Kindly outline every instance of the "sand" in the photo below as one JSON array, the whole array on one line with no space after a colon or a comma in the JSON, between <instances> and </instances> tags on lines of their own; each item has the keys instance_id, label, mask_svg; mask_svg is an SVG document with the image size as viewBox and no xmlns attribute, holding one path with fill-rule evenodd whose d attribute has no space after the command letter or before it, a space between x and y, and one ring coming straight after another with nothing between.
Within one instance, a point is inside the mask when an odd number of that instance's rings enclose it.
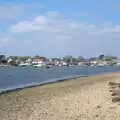
<instances>
[{"instance_id":1,"label":"sand","mask_svg":"<svg viewBox=\"0 0 120 120\"><path fill-rule=\"evenodd\" d=\"M120 73L110 73L112 74L95 75L88 77L79 78L50 84L43 85L38 87L28 88L21 90L16 91L3 94L0 95L0 120L119 120L120 118L120 103L118 102L112 102L112 95L111 97L109 82L115 80L120 81Z\"/></svg>"}]
</instances>

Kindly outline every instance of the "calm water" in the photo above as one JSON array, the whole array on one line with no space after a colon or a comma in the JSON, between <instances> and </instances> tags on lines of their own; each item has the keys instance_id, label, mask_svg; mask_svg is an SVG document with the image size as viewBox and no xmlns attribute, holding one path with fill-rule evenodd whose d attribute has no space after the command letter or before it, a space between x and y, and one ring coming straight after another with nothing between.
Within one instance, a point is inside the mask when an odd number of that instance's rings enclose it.
<instances>
[{"instance_id":1,"label":"calm water","mask_svg":"<svg viewBox=\"0 0 120 120\"><path fill-rule=\"evenodd\" d=\"M87 68L75 67L60 67L58 68L52 68L48 69L44 68L0 68L0 91L11 89L13 89L27 86L45 83L48 82L55 81L63 78L66 77L74 76L79 75L86 75L97 74L111 72L120 72L120 68L116 67L97 68L93 68L85 67Z\"/></svg>"}]
</instances>

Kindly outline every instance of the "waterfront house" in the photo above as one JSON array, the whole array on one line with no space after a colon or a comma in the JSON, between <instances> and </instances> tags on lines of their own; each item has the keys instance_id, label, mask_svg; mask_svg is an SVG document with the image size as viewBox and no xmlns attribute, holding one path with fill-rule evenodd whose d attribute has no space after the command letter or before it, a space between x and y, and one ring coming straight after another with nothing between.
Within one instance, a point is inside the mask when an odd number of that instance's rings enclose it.
<instances>
[{"instance_id":1,"label":"waterfront house","mask_svg":"<svg viewBox=\"0 0 120 120\"><path fill-rule=\"evenodd\" d=\"M41 67L46 65L46 63L44 59L40 58L34 58L32 61L32 65L36 67Z\"/></svg>"},{"instance_id":2,"label":"waterfront house","mask_svg":"<svg viewBox=\"0 0 120 120\"><path fill-rule=\"evenodd\" d=\"M25 62L31 64L32 64L32 60L33 59L29 58L28 59L27 58Z\"/></svg>"}]
</instances>

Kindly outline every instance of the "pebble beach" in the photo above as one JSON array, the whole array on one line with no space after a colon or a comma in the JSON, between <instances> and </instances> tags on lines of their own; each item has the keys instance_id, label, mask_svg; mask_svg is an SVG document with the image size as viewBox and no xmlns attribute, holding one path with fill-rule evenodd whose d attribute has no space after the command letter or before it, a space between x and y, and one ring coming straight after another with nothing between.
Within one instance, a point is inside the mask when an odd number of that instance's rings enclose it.
<instances>
[{"instance_id":1,"label":"pebble beach","mask_svg":"<svg viewBox=\"0 0 120 120\"><path fill-rule=\"evenodd\" d=\"M109 82L118 80L116 81L120 82L120 73L112 73L108 74L94 75L88 77L84 77L72 79L67 80L35 87L18 90L10 92L7 92L3 94L0 94L0 120L119 120L120 116L120 105L119 101L117 102L113 102L110 90L111 90L111 85L110 87Z\"/></svg>"}]
</instances>

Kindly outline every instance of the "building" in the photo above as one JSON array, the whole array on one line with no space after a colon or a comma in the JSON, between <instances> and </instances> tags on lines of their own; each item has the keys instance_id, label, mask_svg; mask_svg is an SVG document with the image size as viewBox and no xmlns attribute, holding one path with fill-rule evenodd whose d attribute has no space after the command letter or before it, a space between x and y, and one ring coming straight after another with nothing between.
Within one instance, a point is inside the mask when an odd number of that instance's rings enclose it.
<instances>
[{"instance_id":1,"label":"building","mask_svg":"<svg viewBox=\"0 0 120 120\"><path fill-rule=\"evenodd\" d=\"M46 61L44 59L40 58L34 58L32 61L32 65L36 67L41 67L46 65Z\"/></svg>"},{"instance_id":2,"label":"building","mask_svg":"<svg viewBox=\"0 0 120 120\"><path fill-rule=\"evenodd\" d=\"M4 55L0 55L0 64L6 64L7 62L6 56Z\"/></svg>"}]
</instances>

